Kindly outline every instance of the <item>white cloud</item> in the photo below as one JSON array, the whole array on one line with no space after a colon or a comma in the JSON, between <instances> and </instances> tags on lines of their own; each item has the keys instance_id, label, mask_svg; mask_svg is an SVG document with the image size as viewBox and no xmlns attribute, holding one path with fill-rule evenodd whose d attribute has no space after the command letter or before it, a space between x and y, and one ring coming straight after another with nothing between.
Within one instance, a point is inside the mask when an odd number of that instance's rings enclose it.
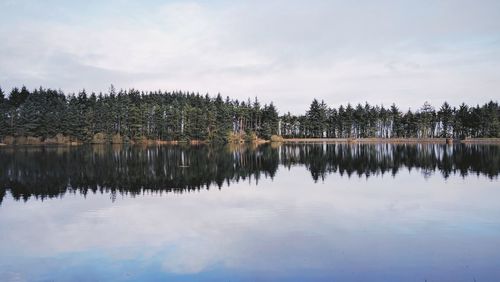
<instances>
[{"instance_id":1,"label":"white cloud","mask_svg":"<svg viewBox=\"0 0 500 282\"><path fill-rule=\"evenodd\" d=\"M389 104L395 102L404 108L420 106L426 99L440 105L445 99L454 104L464 101L473 104L498 98L500 62L500 22L497 18L499 3L487 0L481 5L467 1L447 1L423 3L407 2L369 2L357 5L333 1L316 1L305 3L300 1L204 2L173 2L163 5L151 4L137 5L132 2L122 1L103 4L93 3L87 8L62 4L56 9L34 5L33 12L25 5L22 10L36 14L49 11L56 14L50 19L38 16L23 16L15 3L4 5L5 15L0 30L0 38L9 38L0 44L0 85L4 88L24 84L32 88L40 85L72 91L84 88L90 91L106 91L111 83L120 88L133 87L148 90L164 89L171 90L180 89L214 94L219 93L240 99L257 96L265 102L275 101L281 111L303 112L314 95L330 104L365 102Z\"/></svg>"}]
</instances>

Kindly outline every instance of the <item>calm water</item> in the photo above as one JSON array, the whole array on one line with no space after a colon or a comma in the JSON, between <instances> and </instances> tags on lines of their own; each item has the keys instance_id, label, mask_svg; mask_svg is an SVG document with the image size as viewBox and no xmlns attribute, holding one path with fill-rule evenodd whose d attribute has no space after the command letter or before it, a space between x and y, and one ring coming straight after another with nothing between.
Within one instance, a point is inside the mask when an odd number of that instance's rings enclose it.
<instances>
[{"instance_id":1,"label":"calm water","mask_svg":"<svg viewBox=\"0 0 500 282\"><path fill-rule=\"evenodd\" d=\"M347 145L319 144L248 147L171 146L159 147L94 147L0 148L0 281L339 281L500 281L500 146L392 145Z\"/></svg>"}]
</instances>

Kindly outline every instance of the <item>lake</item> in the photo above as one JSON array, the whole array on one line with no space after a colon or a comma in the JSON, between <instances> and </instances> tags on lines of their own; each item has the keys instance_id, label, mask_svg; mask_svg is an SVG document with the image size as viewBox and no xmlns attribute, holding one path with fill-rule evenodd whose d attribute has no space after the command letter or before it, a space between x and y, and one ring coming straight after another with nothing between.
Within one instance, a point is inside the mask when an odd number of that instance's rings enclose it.
<instances>
[{"instance_id":1,"label":"lake","mask_svg":"<svg viewBox=\"0 0 500 282\"><path fill-rule=\"evenodd\" d=\"M281 145L267 144L260 146L160 146L156 147L122 146L36 147L0 147L0 281L430 281L500 281L500 145L307 144Z\"/></svg>"}]
</instances>

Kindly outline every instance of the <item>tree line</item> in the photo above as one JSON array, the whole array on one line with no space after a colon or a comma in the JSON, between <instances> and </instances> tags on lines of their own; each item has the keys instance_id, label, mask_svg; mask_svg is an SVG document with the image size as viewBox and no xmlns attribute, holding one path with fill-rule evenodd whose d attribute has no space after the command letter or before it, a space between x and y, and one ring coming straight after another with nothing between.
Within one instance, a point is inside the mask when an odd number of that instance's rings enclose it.
<instances>
[{"instance_id":1,"label":"tree line","mask_svg":"<svg viewBox=\"0 0 500 282\"><path fill-rule=\"evenodd\" d=\"M452 107L446 102L437 110L426 101L421 108L416 111L409 110L404 113L393 103L388 109L383 106L373 106L367 103L354 106L347 104L347 106L341 105L337 108L329 108L324 101L320 102L314 99L305 115L294 116L289 113L282 116L280 132L282 136L290 138L316 138L320 137L335 138L432 138L440 137L445 138L461 138L500 137L500 108L498 102L491 101L481 106L469 106L463 103L458 107Z\"/></svg>"},{"instance_id":2,"label":"tree line","mask_svg":"<svg viewBox=\"0 0 500 282\"><path fill-rule=\"evenodd\" d=\"M91 142L96 134L107 136L120 135L127 141L142 138L154 140L194 140L227 141L231 138L231 133L240 133L240 136L256 136L266 139L277 133L279 119L277 110L273 104L262 106L256 98L253 102L225 99L219 94L215 98L205 95L183 92L142 92L134 89L118 91L112 86L106 95L93 93L89 95L84 90L76 94L65 95L62 91L41 88L30 91L25 87L12 89L7 99L0 88L0 137L11 136L35 136L43 139L62 134L83 142Z\"/></svg>"},{"instance_id":3,"label":"tree line","mask_svg":"<svg viewBox=\"0 0 500 282\"><path fill-rule=\"evenodd\" d=\"M437 110L427 102L418 110L403 112L394 104L388 108L368 104L352 106L351 104L341 105L337 108L328 107L324 101L313 100L307 112L303 115L293 115L288 113L279 117L277 108L271 103L262 106L258 99L243 101L233 100L228 97L224 99L220 94L214 97L197 93L156 91L144 92L133 89L127 90L116 90L112 85L107 93L86 93L85 89L78 93L67 95L59 90L39 88L31 91L24 87L14 88L7 95L0 87L0 140L25 136L37 137L43 140L61 134L75 141L88 142L95 140L97 135L107 142L111 142L113 136L119 136L122 141L143 140L187 141L194 140L220 142L240 140L270 139L272 135L280 135L286 138L368 138L372 137L385 138L423 138L446 137L460 138L473 137L500 137L499 104L492 101L481 106L469 106L463 103L458 107L452 107L446 102Z\"/></svg>"}]
</instances>

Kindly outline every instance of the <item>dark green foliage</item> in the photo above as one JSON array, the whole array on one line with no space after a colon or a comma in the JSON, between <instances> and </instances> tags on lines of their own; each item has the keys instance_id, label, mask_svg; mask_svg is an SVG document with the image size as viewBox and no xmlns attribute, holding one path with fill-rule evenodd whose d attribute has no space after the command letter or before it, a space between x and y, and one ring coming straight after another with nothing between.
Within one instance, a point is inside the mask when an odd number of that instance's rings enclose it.
<instances>
[{"instance_id":1,"label":"dark green foliage","mask_svg":"<svg viewBox=\"0 0 500 282\"><path fill-rule=\"evenodd\" d=\"M453 121L453 110L446 101L441 107L437 114L438 118L441 122L441 137L449 137L450 135L450 131L452 127Z\"/></svg>"},{"instance_id":2,"label":"dark green foliage","mask_svg":"<svg viewBox=\"0 0 500 282\"><path fill-rule=\"evenodd\" d=\"M135 90L117 90L111 85L108 95L91 93L89 96L84 89L77 94L65 95L61 92L41 88L30 92L24 87L20 90L14 87L8 99L0 88L0 137L11 135L40 137L44 139L53 137L59 133L68 136L74 141L90 142L95 134L102 133L109 137L118 134L126 140L152 139L157 140L207 140L226 143L229 133L253 133L262 138L268 139L274 134L278 134L279 116L274 104L266 105L262 108L256 99L254 105L222 98L220 94L215 98L192 93L159 91L146 93Z\"/></svg>"},{"instance_id":3,"label":"dark green foliage","mask_svg":"<svg viewBox=\"0 0 500 282\"><path fill-rule=\"evenodd\" d=\"M1 87L0 90L0 139L2 139L8 132L8 125L7 121L8 119L7 115L9 106L8 108L7 100L3 91Z\"/></svg>"},{"instance_id":4,"label":"dark green foliage","mask_svg":"<svg viewBox=\"0 0 500 282\"><path fill-rule=\"evenodd\" d=\"M392 126L391 131L395 136L399 136L400 137L404 136L404 125L402 113L399 110L395 104L391 104L390 114L390 118L392 121Z\"/></svg>"},{"instance_id":5,"label":"dark green foliage","mask_svg":"<svg viewBox=\"0 0 500 282\"><path fill-rule=\"evenodd\" d=\"M306 114L309 126L307 135L310 137L323 137L323 132L325 131L327 118L326 113L327 108L324 102L319 103L318 100L314 99L310 106L309 110Z\"/></svg>"},{"instance_id":6,"label":"dark green foliage","mask_svg":"<svg viewBox=\"0 0 500 282\"><path fill-rule=\"evenodd\" d=\"M26 88L24 85L20 91L17 87L12 89L12 90L9 97L9 102L13 107L17 108L22 104L23 104L28 97L29 96L29 92Z\"/></svg>"},{"instance_id":7,"label":"dark green foliage","mask_svg":"<svg viewBox=\"0 0 500 282\"><path fill-rule=\"evenodd\" d=\"M360 103L353 108L349 103L347 106L341 105L337 108L327 108L324 102L319 103L315 98L311 104L309 109L304 116L294 116L289 113L281 117L282 127L282 135L287 138L302 138L306 137L317 138L325 137L332 138L369 138L373 137L382 138L423 138L446 137L460 138L471 137L500 137L500 108L497 102L491 101L484 105L470 108L463 103L458 109L452 108L446 101L437 112L427 101L418 111L413 112L408 110L404 115L394 103L388 110L382 106L370 106L367 102L363 107Z\"/></svg>"},{"instance_id":8,"label":"dark green foliage","mask_svg":"<svg viewBox=\"0 0 500 282\"><path fill-rule=\"evenodd\" d=\"M404 115L394 103L389 109L382 106L372 106L367 103L353 106L349 104L330 109L324 101L313 100L306 114L296 116L288 113L280 117L273 103L262 106L258 100L241 102L237 100L225 99L219 94L214 98L193 93L156 91L147 93L136 90L117 90L112 86L107 94L88 94L84 91L67 96L60 91L40 88L30 92L26 87L12 89L8 98L0 87L0 138L7 136L31 136L43 139L54 137L58 133L68 136L73 140L90 142L95 134L102 133L109 137L118 134L126 140L150 139L159 140L207 140L215 142L226 142L231 133L240 136L256 136L263 139L269 139L273 135L281 135L286 138L318 138L322 137L335 138L415 138L451 137L455 138L476 137L500 137L500 108L497 102L492 101L481 106L470 107L464 104L455 109L445 102L437 111L427 102L417 111L407 111Z\"/></svg>"},{"instance_id":9,"label":"dark green foliage","mask_svg":"<svg viewBox=\"0 0 500 282\"><path fill-rule=\"evenodd\" d=\"M270 139L272 135L278 135L279 119L278 113L274 105L271 103L269 106L265 105L262 111L262 119L261 121L262 125L261 136L265 139L269 140Z\"/></svg>"}]
</instances>

